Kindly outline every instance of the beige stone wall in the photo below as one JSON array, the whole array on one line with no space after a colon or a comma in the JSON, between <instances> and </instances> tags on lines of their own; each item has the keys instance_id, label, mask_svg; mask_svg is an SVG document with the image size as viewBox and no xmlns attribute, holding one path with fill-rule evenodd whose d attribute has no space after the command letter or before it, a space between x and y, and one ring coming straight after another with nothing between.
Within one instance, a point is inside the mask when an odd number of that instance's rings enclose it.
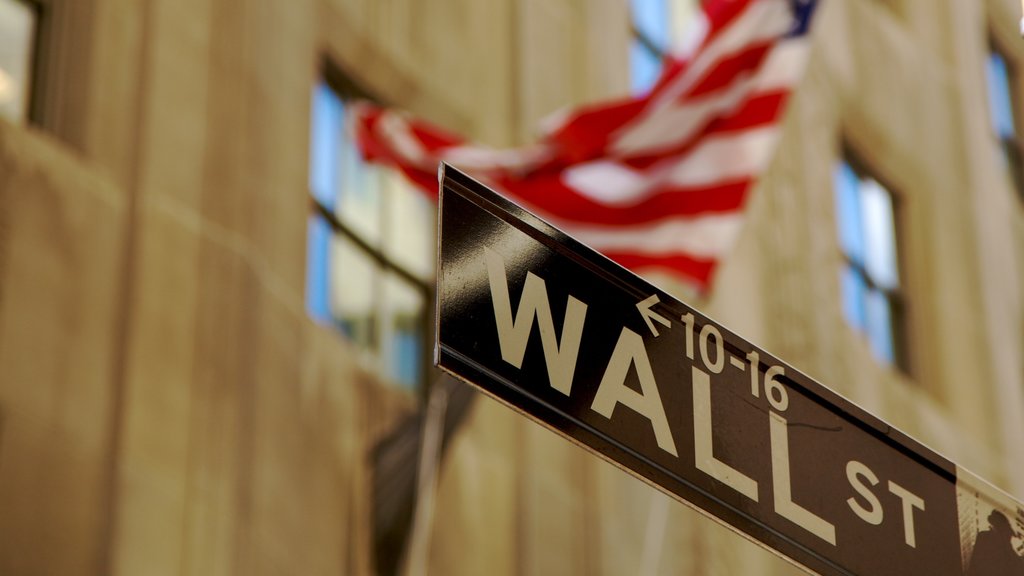
<instances>
[{"instance_id":1,"label":"beige stone wall","mask_svg":"<svg viewBox=\"0 0 1024 576\"><path fill-rule=\"evenodd\" d=\"M79 82L75 106L56 96L65 120L43 122L57 139L49 139L18 127L0 126L0 214L3 220L0 367L0 572L7 574L333 574L370 572L368 449L414 401L388 389L362 367L337 335L308 321L303 307L309 91L317 70L315 2L142 2L97 0L80 17L70 48L97 73Z\"/></svg>"},{"instance_id":2,"label":"beige stone wall","mask_svg":"<svg viewBox=\"0 0 1024 576\"><path fill-rule=\"evenodd\" d=\"M124 193L45 137L26 133L0 120L0 511L0 574L91 574L99 572L109 543L107 538L112 482L112 441L117 401L117 363L120 358L118 327L126 204Z\"/></svg>"},{"instance_id":3,"label":"beige stone wall","mask_svg":"<svg viewBox=\"0 0 1024 576\"><path fill-rule=\"evenodd\" d=\"M368 447L416 402L368 373L343 338L307 319L303 304L310 89L326 59L380 98L491 145L529 142L540 120L561 107L623 93L627 80L625 3L615 0L443 0L84 0L62 15L64 90L49 97L43 133L0 124L0 574L371 574ZM713 296L698 304L713 316L880 416L1019 496L1024 495L1024 468L1016 443L1024 434L1024 301L1024 216L994 160L981 63L990 30L1024 61L1016 28L1015 0L830 0L818 16L812 65L788 112L778 157L753 198L740 242L721 270ZM795 568L490 400L481 399L453 444L442 468L429 552L429 574L791 574ZM845 141L894 187L901 202L906 286L911 308L913 373L908 377L874 361L864 340L844 323L838 299L841 259L833 221L831 169Z\"/></svg>"}]
</instances>

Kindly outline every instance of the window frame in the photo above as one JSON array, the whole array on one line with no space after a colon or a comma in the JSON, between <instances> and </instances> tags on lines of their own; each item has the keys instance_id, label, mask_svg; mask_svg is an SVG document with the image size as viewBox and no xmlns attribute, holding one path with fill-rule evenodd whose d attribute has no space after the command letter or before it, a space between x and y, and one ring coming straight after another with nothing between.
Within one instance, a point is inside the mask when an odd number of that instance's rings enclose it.
<instances>
[{"instance_id":1,"label":"window frame","mask_svg":"<svg viewBox=\"0 0 1024 576\"><path fill-rule=\"evenodd\" d=\"M985 65L985 79L986 101L990 134L999 150L1000 157L1010 156L1004 159L1010 163L1008 177L1020 202L1024 202L1024 117L1024 108L1019 103L1019 98L1024 98L1024 87L1022 87L1022 64L993 31L989 33L988 38ZM993 105L992 85L989 75L989 66L993 55L997 55L1003 62L1006 73L1006 83L1013 126L1013 137L1005 138L1000 134L993 121L995 114L992 109Z\"/></svg>"},{"instance_id":2,"label":"window frame","mask_svg":"<svg viewBox=\"0 0 1024 576\"><path fill-rule=\"evenodd\" d=\"M686 36L693 32L692 25L689 19L680 21L680 10L693 17L701 12L707 0L664 0L665 13L661 16L665 27L665 45L661 46L638 22L634 10L637 0L628 0L627 9L629 20L630 41L628 46L630 65L629 76L630 90L633 95L643 95L656 86L666 65L672 63L675 57L674 51L687 41ZM633 54L634 49L640 50L645 56L658 61L659 69L651 82L645 86L639 87L635 84Z\"/></svg>"},{"instance_id":3,"label":"window frame","mask_svg":"<svg viewBox=\"0 0 1024 576\"><path fill-rule=\"evenodd\" d=\"M668 56L667 52L656 45L656 43L642 30L636 24L632 17L630 20L630 51L635 47L644 52L646 56L658 60L663 70L666 63ZM658 82L658 76L656 76L651 84L641 88L635 85L633 75L636 71L633 69L632 54L630 60L630 89L636 94L642 94L647 92Z\"/></svg>"},{"instance_id":4,"label":"window frame","mask_svg":"<svg viewBox=\"0 0 1024 576\"><path fill-rule=\"evenodd\" d=\"M44 51L48 43L43 41L44 37L48 38L53 35L52 24L53 0L9 0L14 3L26 6L32 14L32 35L29 48L28 69L27 73L28 88L25 105L24 117L17 122L29 125L39 125L42 117L41 87L46 77L44 71L47 55Z\"/></svg>"},{"instance_id":5,"label":"window frame","mask_svg":"<svg viewBox=\"0 0 1024 576\"><path fill-rule=\"evenodd\" d=\"M55 124L51 118L56 115L52 110L58 101L52 96L45 96L53 93L52 87L66 82L58 77L58 70L63 64L60 54L67 51L68 40L62 39L58 32L59 22L70 18L67 7L63 5L63 0L22 0L34 6L36 14L36 29L32 65L33 69L32 90L30 95L28 120L30 124L53 130ZM91 7L93 0L88 0Z\"/></svg>"},{"instance_id":6,"label":"window frame","mask_svg":"<svg viewBox=\"0 0 1024 576\"><path fill-rule=\"evenodd\" d=\"M669 50L670 46L662 47L638 23L634 13L634 7L636 0L627 0L627 10L629 14L630 40L629 49L630 53L635 48L639 49L648 57L657 60L662 71L671 56ZM630 54L630 89L635 94L644 94L657 84L661 74L656 74L651 83L646 86L640 87L634 85L634 76L635 72L632 54ZM673 0L665 0L666 12L663 16L668 27L668 43L671 44L672 33L671 29L670 16Z\"/></svg>"},{"instance_id":7,"label":"window frame","mask_svg":"<svg viewBox=\"0 0 1024 576\"><path fill-rule=\"evenodd\" d=\"M389 376L380 376L396 388L409 390L421 400L425 399L431 384L432 364L430 351L434 342L434 315L435 287L388 256L383 247L373 245L339 218L333 209L321 203L308 182L306 192L309 203L311 216L322 218L329 228L331 236L327 242L337 236L343 237L364 255L369 258L377 269L376 273L382 279L391 274L413 287L423 299L424 309L417 331L423 344L418 370L419 384L414 386L405 386L398 382L392 382ZM329 60L325 58L322 62L313 89L322 83L343 101L358 99L380 102L354 80L343 72ZM331 326L355 347L363 348L360 344L352 341L338 323L336 318L331 317ZM383 344L380 340L382 331L378 327L374 337L376 341L372 347L373 352L379 354ZM375 373L386 367L378 361L373 368ZM374 303L374 316L380 315L379 303ZM311 166L313 153L311 144L309 155ZM306 277L309 282L309 272L307 268Z\"/></svg>"},{"instance_id":8,"label":"window frame","mask_svg":"<svg viewBox=\"0 0 1024 576\"><path fill-rule=\"evenodd\" d=\"M860 183L871 179L886 192L891 202L892 222L892 240L898 281L893 288L885 287L869 272L867 262L858 262L844 247L839 233L842 225L838 216L838 207L834 212L837 246L841 259L841 274L850 270L862 281L868 294L876 293L885 297L890 309L890 336L892 343L892 362L880 357L872 349L872 355L880 362L892 367L908 377L914 375L913 358L910 345L910 309L907 290L908 272L905 262L905 234L903 197L884 176L872 168L847 142L841 146L837 162L848 166ZM846 314L844 289L840 280L840 300L842 304L844 321L866 341L873 349L875 345L867 326L863 328L852 324ZM837 197L836 183L833 178L833 199ZM862 214L857 224L864 229L864 219ZM858 189L858 202L862 192Z\"/></svg>"}]
</instances>

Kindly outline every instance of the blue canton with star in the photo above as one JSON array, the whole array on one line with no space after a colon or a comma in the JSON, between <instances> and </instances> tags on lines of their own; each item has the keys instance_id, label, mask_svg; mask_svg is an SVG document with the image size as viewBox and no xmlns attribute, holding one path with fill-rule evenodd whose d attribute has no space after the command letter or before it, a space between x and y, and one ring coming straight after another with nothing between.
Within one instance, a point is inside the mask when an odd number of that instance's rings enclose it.
<instances>
[{"instance_id":1,"label":"blue canton with star","mask_svg":"<svg viewBox=\"0 0 1024 576\"><path fill-rule=\"evenodd\" d=\"M804 35L807 33L813 12L817 4L818 0L789 0L794 19L793 26L789 32L784 36L788 38Z\"/></svg>"}]
</instances>

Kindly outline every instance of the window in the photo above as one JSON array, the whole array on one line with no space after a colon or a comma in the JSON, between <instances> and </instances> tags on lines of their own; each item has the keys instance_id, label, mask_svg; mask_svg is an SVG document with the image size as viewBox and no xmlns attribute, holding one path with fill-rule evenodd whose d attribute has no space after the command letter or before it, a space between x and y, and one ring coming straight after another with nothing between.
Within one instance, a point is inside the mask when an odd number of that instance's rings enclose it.
<instances>
[{"instance_id":1,"label":"window","mask_svg":"<svg viewBox=\"0 0 1024 576\"><path fill-rule=\"evenodd\" d=\"M1020 112L1014 109L1014 103L1019 101L1014 98L1015 92L1016 74L1005 56L994 47L990 50L987 65L987 78L988 84L990 120L993 132L999 146L1002 163L1019 195L1024 199L1024 156L1021 149L1021 140L1017 132L1018 120L1015 115Z\"/></svg>"},{"instance_id":2,"label":"window","mask_svg":"<svg viewBox=\"0 0 1024 576\"><path fill-rule=\"evenodd\" d=\"M25 122L28 118L36 32L37 13L34 6L21 0L0 0L0 116L14 122Z\"/></svg>"},{"instance_id":3,"label":"window","mask_svg":"<svg viewBox=\"0 0 1024 576\"><path fill-rule=\"evenodd\" d=\"M894 200L892 194L876 180L869 176L852 160L847 159L839 163L834 174L836 216L840 247L845 258L841 278L843 311L848 322L866 336L876 357L905 371L908 369L903 339L904 323Z\"/></svg>"},{"instance_id":4,"label":"window","mask_svg":"<svg viewBox=\"0 0 1024 576\"><path fill-rule=\"evenodd\" d=\"M684 29L691 21L699 7L699 0L631 0L630 4L633 27L633 39L630 49L631 87L634 93L641 93L650 89L659 78L664 60L673 47L683 36Z\"/></svg>"},{"instance_id":5,"label":"window","mask_svg":"<svg viewBox=\"0 0 1024 576\"><path fill-rule=\"evenodd\" d=\"M314 90L312 100L309 186L314 208L308 227L307 282L307 310L314 319L332 325L349 338L387 379L412 390L422 386L426 369L427 311L435 259L434 244L436 209L432 201L406 184L400 175L388 169L364 163L346 129L346 93L334 89L330 83L320 81Z\"/></svg>"}]
</instances>

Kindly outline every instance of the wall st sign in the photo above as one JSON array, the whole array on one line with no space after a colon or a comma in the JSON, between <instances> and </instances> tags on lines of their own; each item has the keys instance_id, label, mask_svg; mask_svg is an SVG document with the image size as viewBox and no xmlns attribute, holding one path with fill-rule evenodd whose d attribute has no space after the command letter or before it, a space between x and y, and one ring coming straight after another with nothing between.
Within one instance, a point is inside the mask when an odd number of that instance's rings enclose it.
<instances>
[{"instance_id":1,"label":"wall st sign","mask_svg":"<svg viewBox=\"0 0 1024 576\"><path fill-rule=\"evenodd\" d=\"M1024 516L1020 504L761 349L598 254L447 165L442 172L438 290L438 366L811 571L825 575L924 575L1024 574L1020 537Z\"/></svg>"}]
</instances>

